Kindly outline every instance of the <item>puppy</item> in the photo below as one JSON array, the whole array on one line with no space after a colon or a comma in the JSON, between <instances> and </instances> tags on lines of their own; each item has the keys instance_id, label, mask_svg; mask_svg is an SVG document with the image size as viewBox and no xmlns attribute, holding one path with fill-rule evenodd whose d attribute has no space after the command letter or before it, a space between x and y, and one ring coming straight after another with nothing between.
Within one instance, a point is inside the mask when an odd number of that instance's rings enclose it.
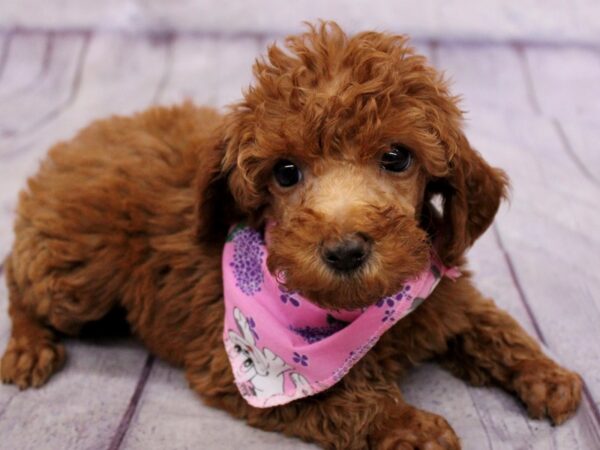
<instances>
[{"instance_id":1,"label":"puppy","mask_svg":"<svg viewBox=\"0 0 600 450\"><path fill-rule=\"evenodd\" d=\"M335 23L323 23L288 39L284 50L273 44L254 66L255 83L226 115L188 104L171 108L154 108L132 117L114 117L93 123L70 141L56 144L20 196L12 252L5 263L13 332L1 364L2 380L24 388L41 386L65 362L65 351L58 334L77 335L84 324L98 320L117 307L124 309L132 330L154 354L185 369L191 388L207 403L262 429L276 431L335 449L460 448L458 437L444 418L407 404L396 381L412 364L435 357L454 374L475 385L498 385L515 394L525 405L530 416L560 424L573 414L581 400L581 378L553 362L514 320L475 288L467 271L454 280L444 277L421 305L383 334L374 346L329 389L274 407L252 407L239 392L223 341L224 309L221 259L229 227L242 221L257 230L268 228L268 271L285 275L285 289L302 294L316 306L331 311L361 311L399 290L407 280L423 271L433 251L446 267L464 267L464 253L490 225L508 186L504 172L489 166L470 145L461 128L461 113L441 76L408 46L406 37L374 32L347 36ZM253 336L238 313L238 351ZM271 351L250 349L268 362L284 367ZM330 254L357 245L361 253Z\"/></svg>"}]
</instances>

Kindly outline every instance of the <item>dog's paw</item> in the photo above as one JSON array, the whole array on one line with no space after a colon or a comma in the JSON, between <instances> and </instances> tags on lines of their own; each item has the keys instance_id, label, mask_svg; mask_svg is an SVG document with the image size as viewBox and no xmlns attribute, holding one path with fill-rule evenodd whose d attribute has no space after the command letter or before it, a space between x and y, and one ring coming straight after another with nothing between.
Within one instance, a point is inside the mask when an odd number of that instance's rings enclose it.
<instances>
[{"instance_id":1,"label":"dog's paw","mask_svg":"<svg viewBox=\"0 0 600 450\"><path fill-rule=\"evenodd\" d=\"M519 397L526 405L530 417L540 419L547 417L556 425L563 423L576 411L581 401L582 381L580 376L559 366L552 361L543 361L541 362L528 364L526 369L520 372L515 379L515 389Z\"/></svg>"},{"instance_id":2,"label":"dog's paw","mask_svg":"<svg viewBox=\"0 0 600 450\"><path fill-rule=\"evenodd\" d=\"M25 389L31 387L38 387L45 383L49 377L63 365L65 360L65 351L62 344L57 343L45 340L34 342L24 337L12 338L9 343L0 364L0 375L2 382L15 384L21 389Z\"/></svg>"},{"instance_id":3,"label":"dog's paw","mask_svg":"<svg viewBox=\"0 0 600 450\"><path fill-rule=\"evenodd\" d=\"M382 429L372 437L371 447L384 450L400 449L405 450L461 450L460 441L453 429L444 418L435 414L413 408L411 408L404 414L400 415L397 419L386 422L386 427Z\"/></svg>"}]
</instances>

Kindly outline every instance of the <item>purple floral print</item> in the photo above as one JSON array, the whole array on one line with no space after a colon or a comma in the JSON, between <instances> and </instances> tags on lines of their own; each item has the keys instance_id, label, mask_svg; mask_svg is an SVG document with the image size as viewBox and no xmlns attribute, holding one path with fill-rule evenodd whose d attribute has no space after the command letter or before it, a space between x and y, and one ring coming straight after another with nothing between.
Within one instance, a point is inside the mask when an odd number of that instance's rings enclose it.
<instances>
[{"instance_id":1,"label":"purple floral print","mask_svg":"<svg viewBox=\"0 0 600 450\"><path fill-rule=\"evenodd\" d=\"M322 327L314 327L310 326L300 327L290 327L290 330L302 337L307 343L312 344L330 336L347 326L348 323L337 319L329 314L327 316L327 325Z\"/></svg>"},{"instance_id":2,"label":"purple floral print","mask_svg":"<svg viewBox=\"0 0 600 450\"><path fill-rule=\"evenodd\" d=\"M234 245L234 251L233 260L230 264L233 270L236 281L236 285L245 295L252 295L260 291L264 280L262 269L262 259L264 255L264 251L262 247L263 242L260 234L251 228L241 228L235 232L232 238Z\"/></svg>"},{"instance_id":3,"label":"purple floral print","mask_svg":"<svg viewBox=\"0 0 600 450\"><path fill-rule=\"evenodd\" d=\"M297 307L301 306L299 300L294 297L295 292L291 292L287 291L283 288L280 285L281 296L280 294L280 299L285 305L289 302L292 306Z\"/></svg>"},{"instance_id":4,"label":"purple floral print","mask_svg":"<svg viewBox=\"0 0 600 450\"><path fill-rule=\"evenodd\" d=\"M412 297L409 293L410 289L410 285L405 285L400 291L395 294L391 296L385 297L379 300L376 304L379 307L386 306L391 308L395 306L397 302L404 300L411 300Z\"/></svg>"},{"instance_id":5,"label":"purple floral print","mask_svg":"<svg viewBox=\"0 0 600 450\"><path fill-rule=\"evenodd\" d=\"M294 352L293 355L293 360L295 363L300 364L304 366L308 366L308 357L305 355Z\"/></svg>"},{"instance_id":6,"label":"purple floral print","mask_svg":"<svg viewBox=\"0 0 600 450\"><path fill-rule=\"evenodd\" d=\"M387 310L386 310L382 318L382 322L391 321L393 320L394 309L389 309Z\"/></svg>"}]
</instances>

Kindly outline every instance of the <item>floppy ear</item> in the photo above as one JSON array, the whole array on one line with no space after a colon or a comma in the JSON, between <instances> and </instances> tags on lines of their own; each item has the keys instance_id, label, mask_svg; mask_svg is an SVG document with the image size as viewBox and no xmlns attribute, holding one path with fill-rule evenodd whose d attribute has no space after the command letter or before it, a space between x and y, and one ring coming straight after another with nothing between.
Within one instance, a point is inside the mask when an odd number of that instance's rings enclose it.
<instances>
[{"instance_id":1,"label":"floppy ear","mask_svg":"<svg viewBox=\"0 0 600 450\"><path fill-rule=\"evenodd\" d=\"M225 156L226 145L221 132L209 143L211 150L202 154L195 181L196 197L195 213L196 217L196 234L199 240L220 242L226 235L230 226L238 220L240 215L237 209L235 201L228 186L228 173L223 170L223 160Z\"/></svg>"},{"instance_id":2,"label":"floppy ear","mask_svg":"<svg viewBox=\"0 0 600 450\"><path fill-rule=\"evenodd\" d=\"M470 145L465 136L460 133L450 159L448 175L443 178L435 180L428 186L427 199L436 194L442 194L442 216L429 217L429 227L438 253L445 265L450 266L460 263L463 254L490 225L499 207L501 200L506 197L508 184L507 176L502 170L491 167Z\"/></svg>"},{"instance_id":3,"label":"floppy ear","mask_svg":"<svg viewBox=\"0 0 600 450\"><path fill-rule=\"evenodd\" d=\"M256 150L256 137L255 128L257 112L243 102L234 106L227 117L224 134L224 145L223 170L228 174L227 185L240 213L244 215L245 221L251 226L257 226L260 220L267 201L265 163L260 151Z\"/></svg>"}]
</instances>

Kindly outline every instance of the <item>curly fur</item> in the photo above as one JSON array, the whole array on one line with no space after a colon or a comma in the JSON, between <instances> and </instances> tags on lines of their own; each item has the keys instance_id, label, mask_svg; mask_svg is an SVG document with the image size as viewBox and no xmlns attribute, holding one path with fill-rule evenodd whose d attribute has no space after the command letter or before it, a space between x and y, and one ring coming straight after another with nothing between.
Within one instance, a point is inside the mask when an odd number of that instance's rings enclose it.
<instances>
[{"instance_id":1,"label":"curly fur","mask_svg":"<svg viewBox=\"0 0 600 450\"><path fill-rule=\"evenodd\" d=\"M116 308L123 308L133 331L153 353L185 369L190 385L207 404L223 409L259 428L277 431L335 449L394 448L460 448L459 439L444 418L408 405L396 382L409 366L434 357L455 374L476 385L497 384L519 397L533 417L545 417L560 424L576 410L581 396L581 378L551 361L513 319L476 291L466 270L455 283L444 279L426 302L388 332L340 382L326 392L276 408L258 409L249 406L237 392L221 338L223 319L220 255L228 226L241 218L261 227L269 219L275 223L269 243L269 270L286 273L286 282L323 306L352 308L366 305L398 288L404 280L422 270L432 245L447 265L465 265L464 253L491 223L508 186L505 173L488 165L468 142L461 129L461 113L441 76L407 45L407 37L371 32L348 36L333 23L324 23L286 41L286 50L274 45L254 67L255 83L226 115L188 104L171 108L155 108L129 118L114 117L92 124L73 139L55 146L19 198L13 250L6 262L13 333L1 363L2 380L24 388L42 385L66 360L57 332L76 335L84 324L98 320ZM366 266L354 275L341 277L326 268L319 256L320 244L358 231L373 240L373 254ZM382 151L394 142L411 148L416 161L406 175L383 174L377 163ZM293 189L280 189L272 178L273 165L283 157L301 165L305 178ZM436 195L442 197L441 211L431 204Z\"/></svg>"}]
</instances>

